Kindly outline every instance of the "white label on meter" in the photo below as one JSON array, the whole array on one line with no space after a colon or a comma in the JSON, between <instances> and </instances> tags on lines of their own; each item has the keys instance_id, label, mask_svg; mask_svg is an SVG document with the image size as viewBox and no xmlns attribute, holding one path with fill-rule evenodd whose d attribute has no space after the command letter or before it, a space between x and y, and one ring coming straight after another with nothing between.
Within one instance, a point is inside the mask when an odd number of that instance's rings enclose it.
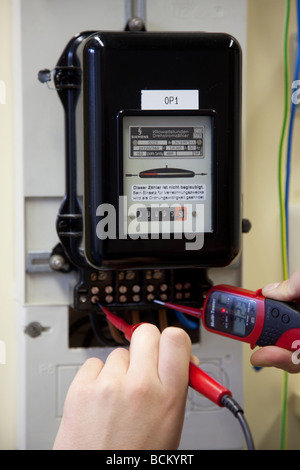
<instances>
[{"instance_id":1,"label":"white label on meter","mask_svg":"<svg viewBox=\"0 0 300 470\"><path fill-rule=\"evenodd\" d=\"M181 110L199 110L199 90L141 90L141 110L170 110L174 109Z\"/></svg>"}]
</instances>

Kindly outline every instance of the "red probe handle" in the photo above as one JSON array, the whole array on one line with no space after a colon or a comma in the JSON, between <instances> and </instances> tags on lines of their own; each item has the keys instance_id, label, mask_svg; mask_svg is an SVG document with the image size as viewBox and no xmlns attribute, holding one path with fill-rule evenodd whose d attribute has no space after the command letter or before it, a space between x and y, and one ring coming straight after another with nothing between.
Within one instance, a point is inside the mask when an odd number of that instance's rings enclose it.
<instances>
[{"instance_id":1,"label":"red probe handle","mask_svg":"<svg viewBox=\"0 0 300 470\"><path fill-rule=\"evenodd\" d=\"M208 374L191 362L189 369L189 385L198 392L216 404L221 407L223 406L222 401L223 396L226 395L232 396L231 391L211 377Z\"/></svg>"},{"instance_id":2,"label":"red probe handle","mask_svg":"<svg viewBox=\"0 0 300 470\"><path fill-rule=\"evenodd\" d=\"M129 341L130 341L133 333L136 328L142 324L143 323L133 324L135 325L130 325L122 319L108 311L106 313L107 320L111 322L115 327L124 333L125 338Z\"/></svg>"},{"instance_id":3,"label":"red probe handle","mask_svg":"<svg viewBox=\"0 0 300 470\"><path fill-rule=\"evenodd\" d=\"M165 307L182 312L195 317L200 318L202 314L203 310L201 307L201 309L188 306L184 305L177 304L169 302L159 301L155 299L154 301L155 303L163 305Z\"/></svg>"}]
</instances>

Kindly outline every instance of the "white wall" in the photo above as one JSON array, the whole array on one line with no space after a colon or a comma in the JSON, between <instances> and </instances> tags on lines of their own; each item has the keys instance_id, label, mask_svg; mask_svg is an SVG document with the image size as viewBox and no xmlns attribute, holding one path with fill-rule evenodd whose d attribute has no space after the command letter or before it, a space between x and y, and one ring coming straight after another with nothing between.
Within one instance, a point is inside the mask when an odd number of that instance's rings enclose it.
<instances>
[{"instance_id":1,"label":"white wall","mask_svg":"<svg viewBox=\"0 0 300 470\"><path fill-rule=\"evenodd\" d=\"M5 96L0 97L0 218L1 222L0 235L0 296L1 300L0 315L0 341L4 341L6 352L5 364L0 363L0 387L1 391L0 410L1 421L0 430L0 449L12 448L14 444L14 418L15 414L14 387L15 358L13 290L14 286L14 205L13 201L14 187L14 159L13 136L13 98L12 75L12 52L10 0L1 0L0 5L0 79L5 89Z\"/></svg>"}]
</instances>

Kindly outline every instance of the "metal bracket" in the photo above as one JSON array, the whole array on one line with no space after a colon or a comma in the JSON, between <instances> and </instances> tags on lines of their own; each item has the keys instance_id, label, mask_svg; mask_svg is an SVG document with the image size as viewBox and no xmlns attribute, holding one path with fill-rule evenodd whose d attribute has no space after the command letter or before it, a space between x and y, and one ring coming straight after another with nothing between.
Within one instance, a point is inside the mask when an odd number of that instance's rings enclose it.
<instances>
[{"instance_id":1,"label":"metal bracket","mask_svg":"<svg viewBox=\"0 0 300 470\"><path fill-rule=\"evenodd\" d=\"M51 252L49 251L28 251L27 253L26 266L26 272L28 273L32 273L51 272L52 270L50 266L50 262Z\"/></svg>"},{"instance_id":2,"label":"metal bracket","mask_svg":"<svg viewBox=\"0 0 300 470\"><path fill-rule=\"evenodd\" d=\"M52 271L67 273L73 270L74 268L70 263L65 254L63 248L61 244L57 244L52 251L27 251L26 268L26 273L41 273L54 272Z\"/></svg>"}]
</instances>

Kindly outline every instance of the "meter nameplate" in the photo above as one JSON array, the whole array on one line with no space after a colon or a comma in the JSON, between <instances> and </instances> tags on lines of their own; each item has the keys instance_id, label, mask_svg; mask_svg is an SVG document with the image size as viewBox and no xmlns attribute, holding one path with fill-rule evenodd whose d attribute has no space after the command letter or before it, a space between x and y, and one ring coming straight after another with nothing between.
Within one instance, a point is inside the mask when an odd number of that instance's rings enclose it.
<instances>
[{"instance_id":1,"label":"meter nameplate","mask_svg":"<svg viewBox=\"0 0 300 470\"><path fill-rule=\"evenodd\" d=\"M197 127L130 127L130 158L151 157L178 158L187 157L203 157L203 126ZM153 173L147 173L150 175L157 176Z\"/></svg>"}]
</instances>

